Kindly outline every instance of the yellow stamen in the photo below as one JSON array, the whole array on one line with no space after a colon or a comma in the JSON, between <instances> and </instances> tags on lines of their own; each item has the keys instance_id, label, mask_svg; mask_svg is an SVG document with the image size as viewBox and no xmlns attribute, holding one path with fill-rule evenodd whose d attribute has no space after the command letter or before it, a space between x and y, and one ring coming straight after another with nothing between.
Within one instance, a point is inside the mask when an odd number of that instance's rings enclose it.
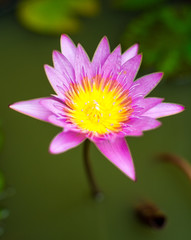
<instances>
[{"instance_id":1,"label":"yellow stamen","mask_svg":"<svg viewBox=\"0 0 191 240\"><path fill-rule=\"evenodd\" d=\"M121 131L123 124L127 122L133 110L131 106L131 99L128 95L128 93L117 81L113 80L102 79L100 76L96 76L91 82L89 79L84 78L80 84L72 84L70 90L66 94L66 104L67 106L65 110L68 121L75 125L84 132L93 134L94 135L101 135L109 133L117 133Z\"/></svg>"}]
</instances>

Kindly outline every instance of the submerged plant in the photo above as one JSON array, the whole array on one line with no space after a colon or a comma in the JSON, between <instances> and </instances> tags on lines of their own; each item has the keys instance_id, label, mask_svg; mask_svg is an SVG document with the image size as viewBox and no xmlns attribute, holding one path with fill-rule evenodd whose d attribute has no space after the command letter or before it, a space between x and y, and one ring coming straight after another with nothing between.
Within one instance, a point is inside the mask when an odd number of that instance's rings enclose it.
<instances>
[{"instance_id":1,"label":"submerged plant","mask_svg":"<svg viewBox=\"0 0 191 240\"><path fill-rule=\"evenodd\" d=\"M185 77L190 75L191 71L190 64L191 66L191 9L190 5L183 5L175 5L158 8L152 8L152 11L143 13L138 17L133 20L127 27L122 40L124 46L133 43L138 38L140 42L141 48L145 53L144 58L144 68L148 68L163 69L163 70L168 78L173 80L179 78Z\"/></svg>"},{"instance_id":2,"label":"submerged plant","mask_svg":"<svg viewBox=\"0 0 191 240\"><path fill-rule=\"evenodd\" d=\"M145 130L150 130L160 126L162 124L156 119L158 118L178 113L183 111L184 107L180 105L169 103L162 103L163 98L145 98L146 95L158 84L162 77L163 73L155 73L144 76L134 81L136 75L141 63L142 55L138 54L138 47L137 43L121 54L120 44L111 54L108 41L106 37L103 38L97 48L92 61L90 61L86 53L79 43L76 47L67 35L62 35L61 40L61 53L57 51L53 51L53 56L54 68L45 64L45 71L50 82L56 94L49 97L36 99L14 103L11 108L22 113L30 116L50 123L63 128L62 132L57 135L50 144L50 152L54 154L58 154L75 147L87 139L94 143L101 152L118 168L132 180L136 179L133 161L127 144L125 138L127 136L141 136Z\"/></svg>"}]
</instances>

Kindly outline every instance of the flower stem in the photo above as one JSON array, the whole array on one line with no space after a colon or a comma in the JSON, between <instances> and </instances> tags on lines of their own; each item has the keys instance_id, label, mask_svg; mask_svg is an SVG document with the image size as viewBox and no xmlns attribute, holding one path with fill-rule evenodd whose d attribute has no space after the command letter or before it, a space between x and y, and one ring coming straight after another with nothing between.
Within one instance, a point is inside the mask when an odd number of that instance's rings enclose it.
<instances>
[{"instance_id":1,"label":"flower stem","mask_svg":"<svg viewBox=\"0 0 191 240\"><path fill-rule=\"evenodd\" d=\"M86 173L87 177L91 190L91 192L92 196L98 200L102 200L103 196L102 192L99 189L97 185L93 174L92 169L90 165L89 152L90 141L87 138L84 143L83 153L84 163Z\"/></svg>"}]
</instances>

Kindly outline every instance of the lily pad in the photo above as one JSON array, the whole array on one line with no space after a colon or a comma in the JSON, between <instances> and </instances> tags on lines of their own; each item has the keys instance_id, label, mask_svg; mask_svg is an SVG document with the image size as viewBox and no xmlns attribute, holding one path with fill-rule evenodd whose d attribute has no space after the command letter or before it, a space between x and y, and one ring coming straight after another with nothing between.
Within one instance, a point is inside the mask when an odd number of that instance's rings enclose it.
<instances>
[{"instance_id":1,"label":"lily pad","mask_svg":"<svg viewBox=\"0 0 191 240\"><path fill-rule=\"evenodd\" d=\"M78 15L85 16L89 16L87 17L93 16L97 14L99 10L99 3L95 0L69 0L71 1L65 0L29 0L27 1L22 1L18 4L17 13L18 17L22 24L26 26L29 29L40 33L49 34L60 34L64 32L73 33L79 30L81 24L79 18L78 20Z\"/></svg>"},{"instance_id":2,"label":"lily pad","mask_svg":"<svg viewBox=\"0 0 191 240\"><path fill-rule=\"evenodd\" d=\"M140 50L144 52L144 56L143 67L149 67L154 68L158 71L164 71L166 76L173 77L179 74L183 75L187 75L191 73L190 65L191 63L191 6L180 6L170 6L157 10L150 12L145 13L131 22L127 27L126 31L123 37L124 48L136 42L140 42Z\"/></svg>"}]
</instances>

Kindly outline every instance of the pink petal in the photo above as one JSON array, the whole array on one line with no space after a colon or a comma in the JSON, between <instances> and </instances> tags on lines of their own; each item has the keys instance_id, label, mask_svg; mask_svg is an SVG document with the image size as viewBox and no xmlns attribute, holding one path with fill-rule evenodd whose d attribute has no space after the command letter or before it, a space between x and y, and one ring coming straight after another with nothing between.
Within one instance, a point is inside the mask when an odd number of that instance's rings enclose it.
<instances>
[{"instance_id":1,"label":"pink petal","mask_svg":"<svg viewBox=\"0 0 191 240\"><path fill-rule=\"evenodd\" d=\"M137 55L139 46L138 44L135 44L132 46L123 53L122 56L121 60L122 64L123 64L130 59Z\"/></svg>"},{"instance_id":2,"label":"pink petal","mask_svg":"<svg viewBox=\"0 0 191 240\"><path fill-rule=\"evenodd\" d=\"M59 127L65 128L67 125L63 119L59 119L58 116L54 115L50 115L48 118L48 121L54 125L58 126Z\"/></svg>"},{"instance_id":3,"label":"pink petal","mask_svg":"<svg viewBox=\"0 0 191 240\"><path fill-rule=\"evenodd\" d=\"M132 136L134 133L150 130L158 127L162 124L157 120L149 117L143 116L139 116L141 117L133 118L127 122L126 129L124 126L124 131L126 132L127 136Z\"/></svg>"},{"instance_id":4,"label":"pink petal","mask_svg":"<svg viewBox=\"0 0 191 240\"><path fill-rule=\"evenodd\" d=\"M102 77L106 79L106 78L110 77L114 77L115 79L115 77L118 73L120 71L121 61L121 49L120 44L119 46L115 48L113 52L109 55L104 64L102 68Z\"/></svg>"},{"instance_id":5,"label":"pink petal","mask_svg":"<svg viewBox=\"0 0 191 240\"><path fill-rule=\"evenodd\" d=\"M51 100L51 98L49 99L42 99L40 102L40 104L53 113L57 116L61 116L60 117L64 116L64 107L65 107L64 103L61 102L53 98Z\"/></svg>"},{"instance_id":6,"label":"pink petal","mask_svg":"<svg viewBox=\"0 0 191 240\"><path fill-rule=\"evenodd\" d=\"M98 148L105 156L110 161L125 174L130 178L135 181L136 179L135 175L135 171L133 161L127 144L125 138L117 138L113 141L111 141L107 140L95 142L95 143Z\"/></svg>"},{"instance_id":7,"label":"pink petal","mask_svg":"<svg viewBox=\"0 0 191 240\"><path fill-rule=\"evenodd\" d=\"M63 77L65 76L63 75L52 67L51 67L47 65L46 65L44 66L47 77L52 87L57 94L61 97L63 97L66 90L67 91L69 89L67 88L69 83L69 80Z\"/></svg>"},{"instance_id":8,"label":"pink petal","mask_svg":"<svg viewBox=\"0 0 191 240\"><path fill-rule=\"evenodd\" d=\"M127 90L130 86L131 86L136 75L139 69L141 63L142 57L142 56L143 55L139 54L129 60L122 65L121 70L119 74L117 79L120 83L124 85Z\"/></svg>"},{"instance_id":9,"label":"pink petal","mask_svg":"<svg viewBox=\"0 0 191 240\"><path fill-rule=\"evenodd\" d=\"M67 35L63 34L61 37L61 50L63 55L67 58L70 63L74 66L75 61L76 47L72 41Z\"/></svg>"},{"instance_id":10,"label":"pink petal","mask_svg":"<svg viewBox=\"0 0 191 240\"><path fill-rule=\"evenodd\" d=\"M163 73L151 73L153 74L146 75L136 80L133 84L129 90L130 91L130 95L135 97L140 96L144 97L145 96L159 83L163 76Z\"/></svg>"},{"instance_id":11,"label":"pink petal","mask_svg":"<svg viewBox=\"0 0 191 240\"><path fill-rule=\"evenodd\" d=\"M136 113L136 108L140 109L138 110L139 114L142 114L147 111L151 108L155 107L156 105L161 103L164 99L160 98L139 98L134 100L133 100L132 104L132 108L135 109L133 113L133 114Z\"/></svg>"},{"instance_id":12,"label":"pink petal","mask_svg":"<svg viewBox=\"0 0 191 240\"><path fill-rule=\"evenodd\" d=\"M143 134L143 132L141 131L136 130L138 131L132 131L125 134L123 135L126 136L133 136L137 137L138 136L142 136ZM124 131L125 131L125 130L124 129Z\"/></svg>"},{"instance_id":13,"label":"pink petal","mask_svg":"<svg viewBox=\"0 0 191 240\"><path fill-rule=\"evenodd\" d=\"M25 101L21 101L13 104L9 106L10 108L15 110L21 113L28 115L28 116L36 118L44 121L48 121L49 123L48 118L51 114L52 116L52 112L50 111L40 104L40 101L45 100L51 99L49 98L40 98L38 99L29 100Z\"/></svg>"},{"instance_id":14,"label":"pink petal","mask_svg":"<svg viewBox=\"0 0 191 240\"><path fill-rule=\"evenodd\" d=\"M69 62L65 56L57 51L53 51L53 60L55 69L57 70L65 76L65 79L68 79L69 82L73 82L75 79L75 75L73 67L70 62Z\"/></svg>"},{"instance_id":15,"label":"pink petal","mask_svg":"<svg viewBox=\"0 0 191 240\"><path fill-rule=\"evenodd\" d=\"M79 133L74 132L70 131L66 131L68 132L62 132L57 135L52 141L49 148L50 153L54 154L58 154L66 151L70 149L75 147L81 143L85 140L85 136Z\"/></svg>"},{"instance_id":16,"label":"pink petal","mask_svg":"<svg viewBox=\"0 0 191 240\"><path fill-rule=\"evenodd\" d=\"M75 66L75 72L76 82L81 82L81 80L87 77L89 79L93 78L92 77L92 73L90 61L88 56L83 48L79 43L76 51Z\"/></svg>"},{"instance_id":17,"label":"pink petal","mask_svg":"<svg viewBox=\"0 0 191 240\"><path fill-rule=\"evenodd\" d=\"M94 54L92 62L92 68L94 72L94 74L96 74L98 69L102 66L109 55L110 53L110 49L109 44L107 38L108 37L103 37L98 46Z\"/></svg>"},{"instance_id":18,"label":"pink petal","mask_svg":"<svg viewBox=\"0 0 191 240\"><path fill-rule=\"evenodd\" d=\"M171 103L161 103L159 104L145 112L144 115L145 116L153 118L158 118L167 116L176 114L182 112L184 109L184 107L180 105Z\"/></svg>"}]
</instances>

